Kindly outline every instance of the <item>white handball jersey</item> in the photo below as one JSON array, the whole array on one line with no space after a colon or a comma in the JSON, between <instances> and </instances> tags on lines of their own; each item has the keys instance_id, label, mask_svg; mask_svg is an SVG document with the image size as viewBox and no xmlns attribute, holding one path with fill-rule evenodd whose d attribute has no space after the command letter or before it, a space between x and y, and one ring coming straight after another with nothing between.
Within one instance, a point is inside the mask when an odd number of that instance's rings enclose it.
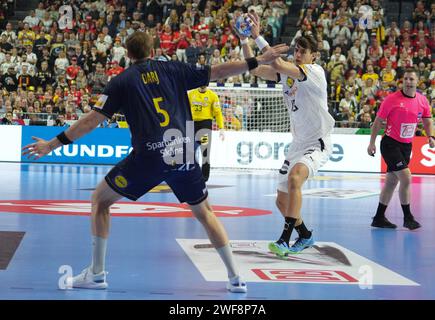
<instances>
[{"instance_id":1,"label":"white handball jersey","mask_svg":"<svg viewBox=\"0 0 435 320\"><path fill-rule=\"evenodd\" d=\"M334 128L335 121L328 111L327 96L327 84L325 74L323 69L320 65L312 64L305 64L298 66L305 76L304 80L294 80L284 74L280 74L281 82L283 86L284 100L287 106L290 116L291 134L292 132L294 142L313 142L330 134Z\"/></svg>"}]
</instances>

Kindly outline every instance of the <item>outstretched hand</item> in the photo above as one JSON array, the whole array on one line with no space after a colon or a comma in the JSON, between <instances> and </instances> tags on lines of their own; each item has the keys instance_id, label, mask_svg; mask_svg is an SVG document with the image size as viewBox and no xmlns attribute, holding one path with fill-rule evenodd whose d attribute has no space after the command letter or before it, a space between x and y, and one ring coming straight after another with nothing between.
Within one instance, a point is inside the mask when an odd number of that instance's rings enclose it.
<instances>
[{"instance_id":1,"label":"outstretched hand","mask_svg":"<svg viewBox=\"0 0 435 320\"><path fill-rule=\"evenodd\" d=\"M257 57L257 60L263 64L269 64L271 63L282 55L287 53L289 49L290 49L288 45L284 44L279 44L272 47L270 47L261 55Z\"/></svg>"},{"instance_id":2,"label":"outstretched hand","mask_svg":"<svg viewBox=\"0 0 435 320\"><path fill-rule=\"evenodd\" d=\"M250 23L251 29L252 38L255 39L259 36L261 31L260 24L260 19L258 15L255 11L256 10L251 10L250 14L249 12L248 14L248 18Z\"/></svg>"},{"instance_id":3,"label":"outstretched hand","mask_svg":"<svg viewBox=\"0 0 435 320\"><path fill-rule=\"evenodd\" d=\"M36 141L37 142L33 143L27 145L22 148L22 154L23 156L27 156L27 158L32 160L36 160L44 156L50 152L52 151L52 149L49 142L41 138L32 136L32 140Z\"/></svg>"}]
</instances>

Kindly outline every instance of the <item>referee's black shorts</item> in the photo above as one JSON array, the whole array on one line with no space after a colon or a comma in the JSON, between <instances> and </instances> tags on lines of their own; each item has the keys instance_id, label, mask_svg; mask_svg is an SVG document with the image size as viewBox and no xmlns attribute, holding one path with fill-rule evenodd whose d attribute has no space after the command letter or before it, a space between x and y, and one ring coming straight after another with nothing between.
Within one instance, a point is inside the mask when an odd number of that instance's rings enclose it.
<instances>
[{"instance_id":1,"label":"referee's black shorts","mask_svg":"<svg viewBox=\"0 0 435 320\"><path fill-rule=\"evenodd\" d=\"M412 143L402 143L386 135L384 135L382 139L380 148L382 156L387 165L387 172L398 171L402 170L408 167L410 159L412 148Z\"/></svg>"}]
</instances>

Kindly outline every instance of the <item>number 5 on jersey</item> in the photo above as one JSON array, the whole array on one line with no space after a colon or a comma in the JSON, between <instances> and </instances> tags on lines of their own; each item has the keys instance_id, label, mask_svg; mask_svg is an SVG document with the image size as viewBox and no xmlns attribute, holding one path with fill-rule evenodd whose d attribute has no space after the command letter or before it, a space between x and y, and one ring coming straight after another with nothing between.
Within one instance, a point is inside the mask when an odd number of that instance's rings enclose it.
<instances>
[{"instance_id":1,"label":"number 5 on jersey","mask_svg":"<svg viewBox=\"0 0 435 320\"><path fill-rule=\"evenodd\" d=\"M153 98L153 100L154 106L157 112L163 116L163 121L159 123L161 127L167 127L170 121L170 117L167 111L161 108L160 107L159 103L163 101L163 98L161 97L157 97L159 98Z\"/></svg>"}]
</instances>

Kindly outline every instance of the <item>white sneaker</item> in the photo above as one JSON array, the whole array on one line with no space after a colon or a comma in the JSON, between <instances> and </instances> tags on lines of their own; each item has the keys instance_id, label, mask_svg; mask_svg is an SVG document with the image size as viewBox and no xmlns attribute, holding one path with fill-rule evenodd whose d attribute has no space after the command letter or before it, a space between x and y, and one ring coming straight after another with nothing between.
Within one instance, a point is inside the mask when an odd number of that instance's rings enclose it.
<instances>
[{"instance_id":1,"label":"white sneaker","mask_svg":"<svg viewBox=\"0 0 435 320\"><path fill-rule=\"evenodd\" d=\"M108 283L106 281L106 276L107 272L103 271L97 274L93 274L89 266L88 268L84 269L80 274L74 277L67 278L67 285L73 288L97 289L105 289L108 287Z\"/></svg>"},{"instance_id":2,"label":"white sneaker","mask_svg":"<svg viewBox=\"0 0 435 320\"><path fill-rule=\"evenodd\" d=\"M247 293L247 287L246 283L242 280L240 276L236 276L234 277L229 279L229 281L227 284L227 290L228 290L233 293Z\"/></svg>"}]
</instances>

